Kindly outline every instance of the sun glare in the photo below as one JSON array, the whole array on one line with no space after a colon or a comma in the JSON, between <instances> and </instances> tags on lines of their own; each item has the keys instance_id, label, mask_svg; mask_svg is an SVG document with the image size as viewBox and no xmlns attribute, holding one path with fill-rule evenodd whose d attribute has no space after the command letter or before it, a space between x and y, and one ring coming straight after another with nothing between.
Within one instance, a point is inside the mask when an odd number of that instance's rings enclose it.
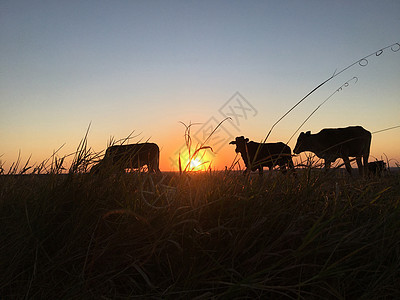
<instances>
[{"instance_id":1,"label":"sun glare","mask_svg":"<svg viewBox=\"0 0 400 300\"><path fill-rule=\"evenodd\" d=\"M202 162L201 162L200 158L194 158L196 159L192 159L190 162L190 168L195 170L200 167L202 166Z\"/></svg>"},{"instance_id":2,"label":"sun glare","mask_svg":"<svg viewBox=\"0 0 400 300\"><path fill-rule=\"evenodd\" d=\"M181 167L187 171L204 171L208 169L211 163L211 161L208 156L207 153L199 153L193 157L189 157L188 153L186 152L180 154L180 159L182 163ZM179 161L178 164L179 166Z\"/></svg>"}]
</instances>

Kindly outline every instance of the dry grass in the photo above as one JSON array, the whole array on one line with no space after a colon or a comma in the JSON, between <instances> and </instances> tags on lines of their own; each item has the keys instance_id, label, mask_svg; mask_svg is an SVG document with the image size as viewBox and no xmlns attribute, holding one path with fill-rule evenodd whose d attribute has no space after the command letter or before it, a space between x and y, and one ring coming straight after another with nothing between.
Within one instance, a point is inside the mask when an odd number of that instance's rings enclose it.
<instances>
[{"instance_id":1,"label":"dry grass","mask_svg":"<svg viewBox=\"0 0 400 300\"><path fill-rule=\"evenodd\" d=\"M297 171L297 176L285 176L279 173L271 173L263 178L256 176L245 177L238 171L192 173L190 164L179 161L180 173L159 174L102 172L99 176L86 173L99 157L87 147L87 132L74 155L73 161L66 174L65 157L58 158L56 154L37 166L31 166L28 160L23 166L19 157L7 172L0 160L0 299L124 299L128 298L199 299L265 298L270 299L391 299L400 298L400 172L390 173L382 177L353 178L338 172L325 173L316 168L312 158L307 158L303 169ZM369 55L336 72L300 100L276 122L266 136L266 141L274 127L311 94L333 78L357 64L364 65L370 57L378 56L386 49L396 52L399 44L395 43ZM185 140L190 158L195 158L204 150L212 150L205 142L191 152L190 126L186 127ZM306 121L330 96L313 111Z\"/></svg>"},{"instance_id":2,"label":"dry grass","mask_svg":"<svg viewBox=\"0 0 400 300\"><path fill-rule=\"evenodd\" d=\"M55 164L46 175L0 175L0 262L0 293L4 299L37 298L41 299L106 298L163 298L180 299L195 298L319 298L392 298L400 296L398 285L400 281L400 173L366 179L321 172L313 168L299 170L296 177L273 173L261 179L257 176L244 177L236 171L193 173L187 172L150 175L146 173L92 175L83 173L90 164L90 154L82 143L68 174L60 175Z\"/></svg>"}]
</instances>

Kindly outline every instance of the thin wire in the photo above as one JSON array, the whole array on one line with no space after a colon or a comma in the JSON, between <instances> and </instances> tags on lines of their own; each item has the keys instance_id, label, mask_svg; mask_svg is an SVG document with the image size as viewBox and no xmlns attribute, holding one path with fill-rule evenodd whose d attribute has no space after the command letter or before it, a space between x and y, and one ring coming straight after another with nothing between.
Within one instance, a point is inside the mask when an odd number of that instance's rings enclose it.
<instances>
[{"instance_id":1,"label":"thin wire","mask_svg":"<svg viewBox=\"0 0 400 300\"><path fill-rule=\"evenodd\" d=\"M398 128L400 128L400 125L399 125L397 126L396 126L380 130L373 132L371 133L374 134L390 130Z\"/></svg>"},{"instance_id":2,"label":"thin wire","mask_svg":"<svg viewBox=\"0 0 400 300\"><path fill-rule=\"evenodd\" d=\"M330 77L321 83L300 100L291 108L280 118L274 123L268 133L263 142L264 143L265 143L275 126L284 118L291 112L307 98L318 89L324 85L332 79L337 76L349 69L355 65L358 64L363 67L367 66L369 62L368 63L368 58L374 55L377 57L381 55L384 51L384 50L389 49L389 47L392 52L398 52L400 49L400 43L398 42L380 49L354 62L338 72L335 71Z\"/></svg>"},{"instance_id":3,"label":"thin wire","mask_svg":"<svg viewBox=\"0 0 400 300\"><path fill-rule=\"evenodd\" d=\"M287 142L286 144L288 144L296 134L302 127L311 117L317 110L331 98L337 93L343 90L343 88L345 88L349 86L351 81L355 80L354 84L358 82L358 78L356 77L354 77L347 81L343 84L337 89L327 98L312 111L312 112L303 122L297 129L290 138Z\"/></svg>"}]
</instances>

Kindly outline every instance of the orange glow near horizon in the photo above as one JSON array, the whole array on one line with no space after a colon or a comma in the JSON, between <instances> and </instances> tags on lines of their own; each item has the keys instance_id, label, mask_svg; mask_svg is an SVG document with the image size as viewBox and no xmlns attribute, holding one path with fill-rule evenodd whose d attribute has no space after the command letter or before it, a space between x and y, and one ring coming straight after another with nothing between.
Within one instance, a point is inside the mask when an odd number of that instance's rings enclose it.
<instances>
[{"instance_id":1,"label":"orange glow near horizon","mask_svg":"<svg viewBox=\"0 0 400 300\"><path fill-rule=\"evenodd\" d=\"M227 145L215 152L211 152L210 148L198 151L197 155L192 155L196 152L193 148L190 152L192 156L190 160L186 146L179 151L173 146L179 143L169 140L167 144L160 143L161 152L160 153L160 167L161 171L179 171L179 157L181 162L181 169L188 171L206 171L211 168L214 170L224 170L225 167L231 166L235 158L239 160L239 165L244 169L244 163L240 156L237 157L233 146ZM397 168L399 164L400 158L396 147L397 143L397 137L386 136L382 134L374 136L370 154L369 161L382 160L389 163L389 167ZM23 167L27 162L29 158L28 166L37 166L43 162L47 161L46 166L51 165L51 159L53 152L36 151L28 154L22 151L20 159L18 153L11 155L0 153L0 174L2 168L4 174L7 174L14 163L19 161L19 169ZM72 145L64 148L54 156L58 158L65 157L63 166L68 170L74 157L69 154L74 152L76 146ZM96 151L101 151L105 147L95 145ZM300 154L295 161L296 166L301 160ZM336 161L341 164L343 160Z\"/></svg>"},{"instance_id":2,"label":"orange glow near horizon","mask_svg":"<svg viewBox=\"0 0 400 300\"><path fill-rule=\"evenodd\" d=\"M180 165L181 170L190 171L204 171L208 170L212 163L212 161L211 156L207 154L207 149L197 151L195 150L191 150L189 155L189 151L186 149L177 155L176 161L179 170L179 162L181 166Z\"/></svg>"},{"instance_id":3,"label":"orange glow near horizon","mask_svg":"<svg viewBox=\"0 0 400 300\"><path fill-rule=\"evenodd\" d=\"M179 172L179 157L181 164L181 169L188 171L206 171L210 169L222 171L226 168L230 168L235 160L239 161L238 167L244 169L245 167L241 156L236 154L234 145L229 145L229 140L223 144L216 144L212 138L205 145L212 147L213 151L208 148L198 151L197 155L193 156L195 149L201 147L201 143L197 144L193 143L190 151L191 159L189 159L189 153L183 137L181 127L177 124L176 127L167 128L151 139L151 142L158 143L160 150L160 154L159 167L162 172ZM69 141L57 152L62 141L44 140L40 140L41 144L35 145L32 140L21 140L21 150L19 153L18 148L7 151L5 148L0 149L0 174L2 167L4 175L8 173L13 163L19 161L20 168L23 168L29 158L28 166L33 166L30 170L42 163L42 162L47 161L46 165L51 165L53 154L56 152L55 158L65 158L63 166L68 170L73 160L73 155L69 155L75 152L80 138L76 137L74 141ZM399 138L400 128L380 133L374 134L372 140L369 161L384 160L391 168L397 168L400 160L399 153ZM89 136L89 145L93 152L104 154L107 144L104 138L99 138L96 132ZM282 141L288 134L277 129L274 133L276 135L271 138L271 142ZM261 137L244 133L239 133L237 135L247 135L251 140L259 142ZM242 131L249 132L254 132L261 130L250 127ZM147 141L147 136L141 140L135 140L128 142L131 144L139 142ZM293 150L296 141L296 137L290 142L290 146ZM295 161L295 165L301 161L301 157L299 155ZM5 141L11 140L12 136L6 136ZM342 164L341 159L337 163ZM375 126L379 129L383 127ZM175 134L168 134L170 132Z\"/></svg>"}]
</instances>

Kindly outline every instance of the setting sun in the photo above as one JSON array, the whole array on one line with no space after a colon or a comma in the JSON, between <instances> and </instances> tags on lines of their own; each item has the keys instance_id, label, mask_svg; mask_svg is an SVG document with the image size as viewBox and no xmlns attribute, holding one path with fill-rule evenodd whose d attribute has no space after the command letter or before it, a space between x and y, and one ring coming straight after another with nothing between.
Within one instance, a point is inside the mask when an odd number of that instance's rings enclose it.
<instances>
[{"instance_id":1,"label":"setting sun","mask_svg":"<svg viewBox=\"0 0 400 300\"><path fill-rule=\"evenodd\" d=\"M199 167L203 164L202 162L199 158L194 158L196 159L192 159L190 162L190 167L194 169L198 168Z\"/></svg>"},{"instance_id":2,"label":"setting sun","mask_svg":"<svg viewBox=\"0 0 400 300\"><path fill-rule=\"evenodd\" d=\"M178 168L179 166L179 160L180 162L180 167L182 170L189 171L203 171L207 170L210 166L212 162L212 160L206 151L208 150L202 150L195 153L195 151L190 151L191 155L189 155L188 150L187 152L186 150L179 154L178 161Z\"/></svg>"},{"instance_id":3,"label":"setting sun","mask_svg":"<svg viewBox=\"0 0 400 300\"><path fill-rule=\"evenodd\" d=\"M190 171L204 171L208 169L210 165L211 161L206 157L206 154L201 154L203 155L198 155L192 158L187 160L187 170Z\"/></svg>"}]
</instances>

